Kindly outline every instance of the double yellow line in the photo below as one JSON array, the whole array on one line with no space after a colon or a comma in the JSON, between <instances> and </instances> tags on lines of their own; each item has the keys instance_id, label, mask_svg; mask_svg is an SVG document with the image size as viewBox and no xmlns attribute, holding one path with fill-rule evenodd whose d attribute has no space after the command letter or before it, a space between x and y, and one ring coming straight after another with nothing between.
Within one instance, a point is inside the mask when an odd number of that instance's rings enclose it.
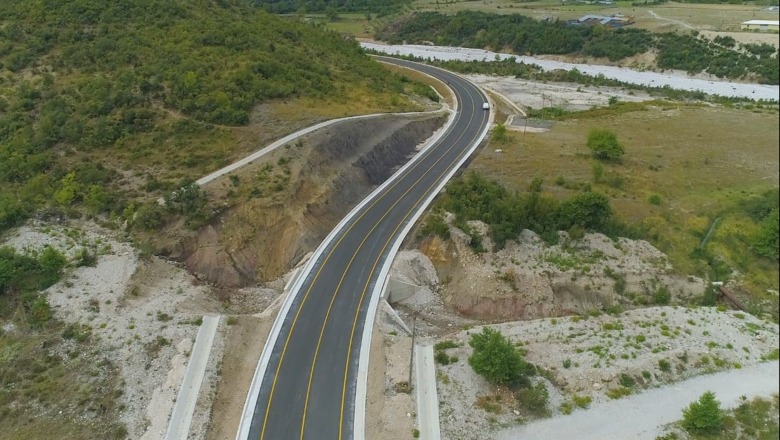
<instances>
[{"instance_id":1,"label":"double yellow line","mask_svg":"<svg viewBox=\"0 0 780 440\"><path fill-rule=\"evenodd\" d=\"M277 378L281 369L290 340L301 312L321 272L337 248L352 229L374 206L385 198L390 191L398 185L406 175L417 169L425 158L420 158L415 164L406 171L404 177L400 177L367 207L361 214L347 229L328 253L313 278L294 317L283 348L272 383L262 427L260 439L264 440L268 417L274 396ZM310 371L301 425L300 438L304 437L307 410L313 376L320 347L333 305L348 271L353 263L356 256L371 234L400 201L441 161L448 152L452 150L464 135L464 133L442 154L440 158L429 167L386 211L365 236L358 247L344 270L328 307L321 329ZM347 354L343 382L339 426L339 440L342 436L345 398L351 352L354 339L354 335L360 312L371 278L370 274L363 289L353 322ZM415 209L411 209L404 217L387 240L373 265L370 273L374 272L385 250L403 223ZM418 206L422 199L429 195L432 188L428 188L418 199L413 206ZM458 98L459 102L462 102L457 91L453 89ZM426 157L432 153L432 149L426 153ZM470 105L472 112L475 107Z\"/></svg>"}]
</instances>

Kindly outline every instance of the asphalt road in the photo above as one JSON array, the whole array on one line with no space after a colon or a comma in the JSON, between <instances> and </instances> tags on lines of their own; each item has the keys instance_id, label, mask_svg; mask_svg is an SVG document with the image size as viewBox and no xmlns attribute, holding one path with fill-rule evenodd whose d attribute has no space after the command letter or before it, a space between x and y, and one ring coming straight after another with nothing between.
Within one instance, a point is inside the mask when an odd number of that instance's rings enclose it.
<instances>
[{"instance_id":1,"label":"asphalt road","mask_svg":"<svg viewBox=\"0 0 780 440\"><path fill-rule=\"evenodd\" d=\"M303 283L275 341L267 341L274 347L263 377L249 433L249 439L285 440L289 439L338 440L355 438L353 425L358 364L366 313L374 287L379 280L379 269L388 255L390 248L414 213L480 136L488 122L489 113L481 108L486 98L474 85L451 73L425 65L389 58L380 59L411 67L448 82L456 95L459 105L451 128L393 183L389 185L360 211L322 253Z\"/></svg>"}]
</instances>

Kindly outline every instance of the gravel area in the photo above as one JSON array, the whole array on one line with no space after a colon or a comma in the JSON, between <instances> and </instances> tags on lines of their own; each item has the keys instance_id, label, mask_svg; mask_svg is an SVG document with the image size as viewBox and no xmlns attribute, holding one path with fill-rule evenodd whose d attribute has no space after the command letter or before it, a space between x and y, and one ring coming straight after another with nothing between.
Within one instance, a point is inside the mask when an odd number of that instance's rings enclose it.
<instances>
[{"instance_id":1,"label":"gravel area","mask_svg":"<svg viewBox=\"0 0 780 440\"><path fill-rule=\"evenodd\" d=\"M67 225L33 223L15 230L8 237L6 244L21 250L38 250L48 245L59 249L71 260L80 249L87 249L98 254L96 266L71 268L62 281L44 291L56 318L69 323L80 323L89 327L101 354L119 368L123 388L121 421L126 424L130 438L157 439L163 436L189 357L189 353L203 313L218 312L221 308L208 287L200 285L187 271L167 261L154 257L142 260L130 244L121 240L117 233L87 222L77 222ZM203 407L210 407L209 400L212 393L207 392L193 420L193 426L202 426L209 413ZM203 389L209 390L217 372L215 366L209 366ZM217 341L211 363L216 363L221 355L221 342ZM191 439L203 438L202 432Z\"/></svg>"},{"instance_id":2,"label":"gravel area","mask_svg":"<svg viewBox=\"0 0 780 440\"><path fill-rule=\"evenodd\" d=\"M761 362L762 357L777 349L779 342L777 324L769 323L744 313L706 308L657 307L629 311L622 314L535 320L499 324L490 327L500 330L525 353L525 359L545 371L537 380L546 384L550 393L550 409L553 414L561 414L561 404L571 401L573 396L590 396L594 405L611 401L607 393L620 388L628 376L634 383L629 389L631 393L639 393L642 389L656 388L701 374L727 369L738 369ZM524 423L529 419L519 416L522 409L508 390L494 387L475 374L466 361L471 352L468 342L469 334L481 331L479 326L439 339L457 342L460 347L446 350L449 355L457 357L460 361L438 367L442 437L446 439L483 439L486 432L493 436L501 429ZM490 413L475 405L481 396L501 396L498 407Z\"/></svg>"}]
</instances>

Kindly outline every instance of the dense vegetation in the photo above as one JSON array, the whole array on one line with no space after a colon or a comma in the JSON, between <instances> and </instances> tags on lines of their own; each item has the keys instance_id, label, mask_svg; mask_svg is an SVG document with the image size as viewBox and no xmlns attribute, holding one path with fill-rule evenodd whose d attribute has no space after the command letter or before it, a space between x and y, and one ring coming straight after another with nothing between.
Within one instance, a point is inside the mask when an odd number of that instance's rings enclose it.
<instances>
[{"instance_id":1,"label":"dense vegetation","mask_svg":"<svg viewBox=\"0 0 780 440\"><path fill-rule=\"evenodd\" d=\"M3 305L0 309L11 309L20 308L27 324L35 328L42 326L52 318L52 313L48 303L38 292L50 286L59 280L67 261L63 255L52 247L47 247L39 253L27 254L21 254L9 247L0 247L0 296L4 296L1 300Z\"/></svg>"},{"instance_id":2,"label":"dense vegetation","mask_svg":"<svg viewBox=\"0 0 780 440\"><path fill-rule=\"evenodd\" d=\"M542 183L541 179L534 179L526 194L511 194L502 186L496 182L487 180L476 173L470 173L466 176L456 179L449 184L445 193L437 203L436 208L456 214L455 224L469 234L472 240L471 245L478 251L484 250L479 236L465 223L470 220L479 220L490 226L491 237L500 249L509 240L515 239L525 228L537 233L548 242L555 243L558 239L557 231L569 231L572 236L580 237L586 232L600 232L612 236L633 236L632 232L628 230L613 217L609 199L604 195L586 188L583 192L561 202L551 197L544 196L541 191ZM432 215L421 231L423 235L438 234L446 238L446 226L440 216Z\"/></svg>"},{"instance_id":3,"label":"dense vegetation","mask_svg":"<svg viewBox=\"0 0 780 440\"><path fill-rule=\"evenodd\" d=\"M248 123L251 110L259 103L286 98L304 97L311 100L348 99L352 96L396 96L409 86L364 55L356 42L299 21L281 19L254 7L229 5L226 1L102 0L34 1L10 0L0 2L0 165L0 230L18 224L42 206L67 214L76 211L135 219L138 206L128 203L148 191L169 191L181 185L179 180L196 178L230 159L229 127ZM128 192L128 181L135 182L136 193ZM138 168L149 174L138 177Z\"/></svg>"},{"instance_id":4,"label":"dense vegetation","mask_svg":"<svg viewBox=\"0 0 780 440\"><path fill-rule=\"evenodd\" d=\"M390 24L378 31L377 38L393 43L407 42L414 43L432 42L437 45L460 46L491 49L497 51L509 49L518 54L579 54L596 57L606 57L614 62L653 49L658 52L657 61L658 67L665 69L678 69L693 73L705 72L724 78L753 78L760 82L772 84L780 83L777 50L769 44L749 44L737 46L723 41L711 42L694 34L679 34L671 33L655 34L645 30L626 28L611 30L602 27L569 26L561 22L543 22L518 14L500 15L471 11L462 11L451 16L433 12L417 13Z\"/></svg>"},{"instance_id":5,"label":"dense vegetation","mask_svg":"<svg viewBox=\"0 0 780 440\"><path fill-rule=\"evenodd\" d=\"M263 8L269 12L282 14L303 12L308 13L319 13L326 12L329 8L339 12L373 12L383 15L399 10L403 7L411 4L411 0L254 0L254 4Z\"/></svg>"}]
</instances>

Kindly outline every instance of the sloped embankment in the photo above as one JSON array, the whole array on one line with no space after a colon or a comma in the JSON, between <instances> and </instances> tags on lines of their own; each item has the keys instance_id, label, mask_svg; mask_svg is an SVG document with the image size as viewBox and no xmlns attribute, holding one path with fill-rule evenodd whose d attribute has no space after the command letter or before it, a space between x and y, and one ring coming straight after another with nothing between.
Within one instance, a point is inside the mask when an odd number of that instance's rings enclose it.
<instances>
[{"instance_id":1,"label":"sloped embankment","mask_svg":"<svg viewBox=\"0 0 780 440\"><path fill-rule=\"evenodd\" d=\"M226 287L236 287L273 279L288 270L306 254L312 251L347 212L409 159L446 119L444 115L390 116L343 122L311 134L292 145L281 148L233 175L204 187L212 199L222 199L227 206L219 217L190 236L182 239L172 254L202 279Z\"/></svg>"}]
</instances>

